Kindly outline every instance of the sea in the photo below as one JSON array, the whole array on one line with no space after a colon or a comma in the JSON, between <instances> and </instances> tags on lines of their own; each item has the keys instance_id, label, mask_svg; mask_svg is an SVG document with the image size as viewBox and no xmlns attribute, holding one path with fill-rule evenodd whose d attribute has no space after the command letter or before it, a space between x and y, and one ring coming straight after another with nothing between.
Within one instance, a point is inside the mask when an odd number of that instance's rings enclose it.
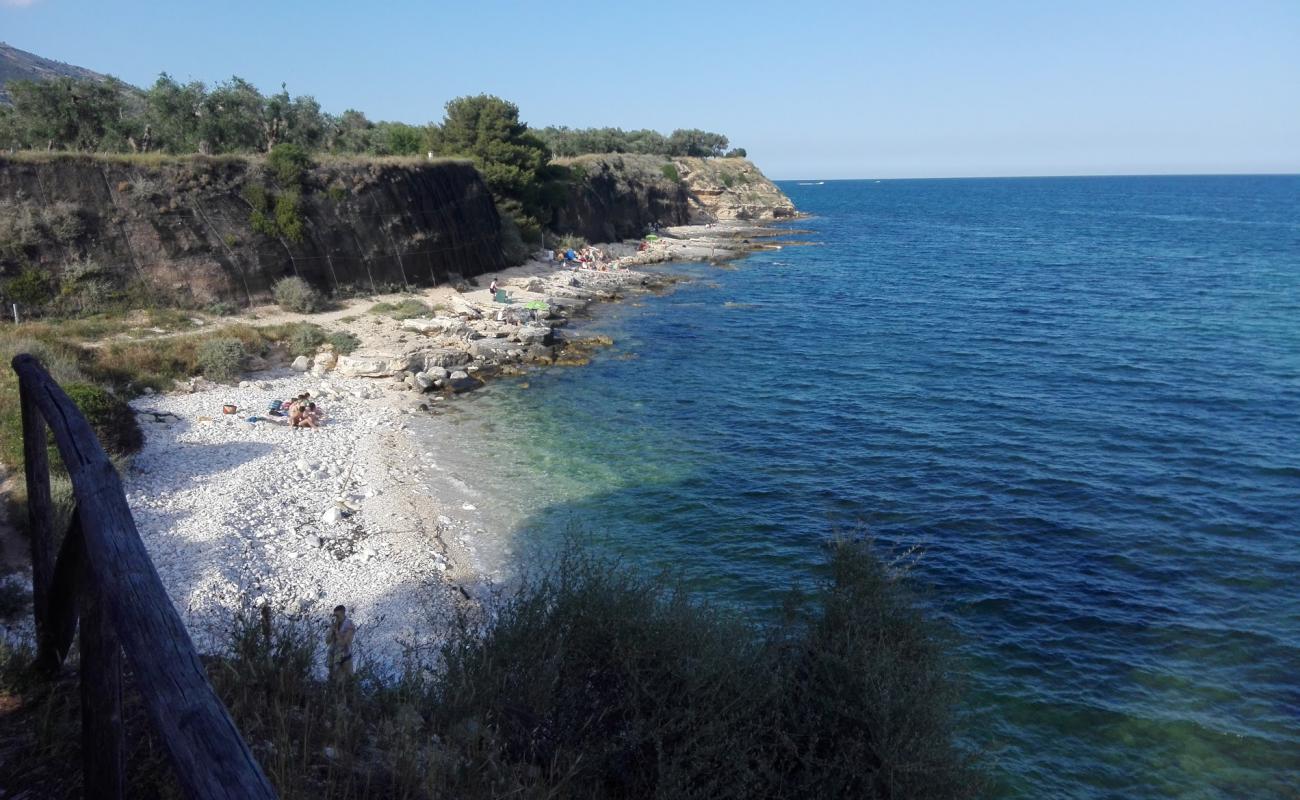
<instances>
[{"instance_id":1,"label":"sea","mask_svg":"<svg viewBox=\"0 0 1300 800\"><path fill-rule=\"evenodd\" d=\"M1188 176L787 182L780 185L808 217L783 225L795 243L726 265L670 265L692 279L669 293L602 308L579 328L615 340L586 367L550 369L494 385L453 413L453 428L475 457L445 467L481 492L492 525L509 532L486 557L506 565L576 536L651 571L667 570L701 595L763 620L788 592L815 580L835 536L870 536L883 554L907 554L924 604L953 631L963 699L963 739L992 774L996 798L1300 798L1300 176Z\"/></svg>"}]
</instances>

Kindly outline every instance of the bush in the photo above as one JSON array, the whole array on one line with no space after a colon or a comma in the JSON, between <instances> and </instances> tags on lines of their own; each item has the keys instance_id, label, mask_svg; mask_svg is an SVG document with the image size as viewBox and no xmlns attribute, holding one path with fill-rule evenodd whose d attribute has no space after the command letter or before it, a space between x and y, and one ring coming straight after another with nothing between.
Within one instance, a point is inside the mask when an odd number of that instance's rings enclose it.
<instances>
[{"instance_id":1,"label":"bush","mask_svg":"<svg viewBox=\"0 0 1300 800\"><path fill-rule=\"evenodd\" d=\"M295 326L285 340L285 344L291 356L311 355L315 353L320 345L325 341L324 331L316 325L306 324L300 324Z\"/></svg>"},{"instance_id":2,"label":"bush","mask_svg":"<svg viewBox=\"0 0 1300 800\"><path fill-rule=\"evenodd\" d=\"M348 332L342 331L329 333L326 339L327 343L333 346L335 352L339 354L348 354L356 350L360 344L360 340L354 335Z\"/></svg>"},{"instance_id":3,"label":"bush","mask_svg":"<svg viewBox=\"0 0 1300 800\"><path fill-rule=\"evenodd\" d=\"M280 234L290 241L298 243L304 239L305 233L305 221L301 211L301 199L298 191L287 191L276 196L274 205L275 225Z\"/></svg>"},{"instance_id":4,"label":"bush","mask_svg":"<svg viewBox=\"0 0 1300 800\"><path fill-rule=\"evenodd\" d=\"M127 403L100 386L87 383L64 384L64 389L86 418L107 453L111 455L126 455L137 451L143 445L143 435L132 410Z\"/></svg>"},{"instance_id":5,"label":"bush","mask_svg":"<svg viewBox=\"0 0 1300 800\"><path fill-rule=\"evenodd\" d=\"M560 237L558 244L558 249L563 250L572 249L576 251L585 247L589 244L586 239L580 236L572 234L567 234Z\"/></svg>"},{"instance_id":6,"label":"bush","mask_svg":"<svg viewBox=\"0 0 1300 800\"><path fill-rule=\"evenodd\" d=\"M282 187L299 187L305 179L307 170L312 166L312 160L308 152L298 145L291 143L281 143L272 147L266 157L266 167Z\"/></svg>"},{"instance_id":7,"label":"bush","mask_svg":"<svg viewBox=\"0 0 1300 800\"><path fill-rule=\"evenodd\" d=\"M979 790L975 772L953 741L954 692L948 682L942 642L899 583L861 543L838 545L827 580L807 604L792 603L788 625L767 634L724 611L694 602L674 587L583 556L567 556L551 574L525 583L519 591L489 611L481 627L463 623L451 634L443 653L445 672L436 679L429 714L434 732L445 741L465 741L467 731L481 731L461 753L467 784L451 787L472 796L476 779L525 794L547 789L578 797L967 797Z\"/></svg>"},{"instance_id":8,"label":"bush","mask_svg":"<svg viewBox=\"0 0 1300 800\"><path fill-rule=\"evenodd\" d=\"M423 302L413 298L407 298L396 304L384 302L376 303L367 312L371 314L380 314L397 319L404 319L427 316L432 310Z\"/></svg>"},{"instance_id":9,"label":"bush","mask_svg":"<svg viewBox=\"0 0 1300 800\"><path fill-rule=\"evenodd\" d=\"M661 174L667 179L675 183L679 183L681 179L679 173L675 164L667 163L661 167Z\"/></svg>"},{"instance_id":10,"label":"bush","mask_svg":"<svg viewBox=\"0 0 1300 800\"><path fill-rule=\"evenodd\" d=\"M46 306L54 299L54 285L47 273L36 268L27 268L18 276L10 279L3 284L2 294L12 302L16 302L22 305L39 308Z\"/></svg>"},{"instance_id":11,"label":"bush","mask_svg":"<svg viewBox=\"0 0 1300 800\"><path fill-rule=\"evenodd\" d=\"M325 304L321 295L305 281L299 277L293 276L281 279L274 285L272 291L275 302L284 310L302 313L311 313L322 310Z\"/></svg>"},{"instance_id":12,"label":"bush","mask_svg":"<svg viewBox=\"0 0 1300 800\"><path fill-rule=\"evenodd\" d=\"M199 344L196 353L197 363L204 376L211 380L223 382L229 382L239 377L247 361L248 356L243 342L234 338L214 338L206 340Z\"/></svg>"},{"instance_id":13,"label":"bush","mask_svg":"<svg viewBox=\"0 0 1300 800\"><path fill-rule=\"evenodd\" d=\"M221 654L207 661L210 680L247 741L257 742L260 762L282 797L529 798L739 798L762 797L959 798L975 796L983 789L981 776L952 742L952 688L946 681L942 638L920 614L900 581L859 542L836 546L825 582L802 601L792 599L784 624L762 629L733 613L694 601L671 584L574 551L562 557L552 569L454 622L441 653L443 668L431 671L414 662L396 677L361 670L347 687L329 686L317 676L321 655L319 620L277 615L267 631L253 609L245 608L219 633ZM170 770L133 769L131 796L172 796ZM76 734L53 737L44 749L19 743L31 757L59 766L75 758ZM140 713L123 715L142 753L159 747ZM47 692L29 700L42 715L58 711ZM80 723L74 703L63 714L71 731ZM9 675L0 649L0 681Z\"/></svg>"}]
</instances>

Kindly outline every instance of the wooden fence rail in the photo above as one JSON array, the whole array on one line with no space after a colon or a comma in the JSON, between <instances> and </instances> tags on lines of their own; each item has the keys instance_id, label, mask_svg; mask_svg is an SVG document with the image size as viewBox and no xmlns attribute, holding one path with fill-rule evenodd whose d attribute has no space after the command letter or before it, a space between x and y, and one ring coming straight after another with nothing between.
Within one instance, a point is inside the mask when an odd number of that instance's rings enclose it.
<instances>
[{"instance_id":1,"label":"wooden fence rail","mask_svg":"<svg viewBox=\"0 0 1300 800\"><path fill-rule=\"evenodd\" d=\"M18 355L11 363L19 379L32 558L34 615L37 634L37 666L56 671L66 657L80 616L80 680L85 797L123 798L124 752L121 712L121 675L124 655L152 727L168 752L183 790L189 798L256 800L275 798L273 789L207 679L204 667L141 541L117 473L84 416L34 356ZM54 521L47 452L47 426L53 436L72 483L77 507L56 559Z\"/></svg>"}]
</instances>

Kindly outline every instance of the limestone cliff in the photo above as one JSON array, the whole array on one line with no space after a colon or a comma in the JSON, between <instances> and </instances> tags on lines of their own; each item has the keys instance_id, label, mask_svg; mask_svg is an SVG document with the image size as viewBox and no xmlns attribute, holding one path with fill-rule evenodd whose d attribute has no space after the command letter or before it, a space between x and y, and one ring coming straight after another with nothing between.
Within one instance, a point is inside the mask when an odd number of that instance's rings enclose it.
<instances>
[{"instance_id":1,"label":"limestone cliff","mask_svg":"<svg viewBox=\"0 0 1300 800\"><path fill-rule=\"evenodd\" d=\"M503 267L499 218L489 191L476 170L467 162L394 159L328 161L310 169L291 187L280 186L259 160L240 157L139 158L42 155L0 158L0 279L32 269L48 272L56 286L71 264L83 275L90 272L110 290L144 291L164 301L188 304L262 299L277 279L295 274L326 290L381 291L445 281L454 276L472 276ZM272 220L281 215L281 225L254 225L259 200ZM294 200L272 207L275 197Z\"/></svg>"},{"instance_id":2,"label":"limestone cliff","mask_svg":"<svg viewBox=\"0 0 1300 800\"><path fill-rule=\"evenodd\" d=\"M567 197L550 223L558 232L579 234L590 241L614 241L641 236L653 222L670 225L731 220L767 221L795 216L794 204L746 158L701 159L628 154L594 154L556 161L570 170L572 179Z\"/></svg>"}]
</instances>

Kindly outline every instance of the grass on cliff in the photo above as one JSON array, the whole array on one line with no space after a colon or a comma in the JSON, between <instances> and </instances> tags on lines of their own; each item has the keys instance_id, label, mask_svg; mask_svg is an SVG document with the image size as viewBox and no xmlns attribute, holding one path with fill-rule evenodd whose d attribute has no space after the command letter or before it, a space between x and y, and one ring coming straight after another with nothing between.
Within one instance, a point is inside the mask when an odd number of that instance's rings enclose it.
<instances>
[{"instance_id":1,"label":"grass on cliff","mask_svg":"<svg viewBox=\"0 0 1300 800\"><path fill-rule=\"evenodd\" d=\"M209 677L282 798L702 798L802 797L959 798L976 796L983 786L979 768L954 742L957 715L944 634L922 615L907 588L862 542L835 545L821 584L807 596L791 598L782 624L761 627L729 611L694 600L675 585L574 550L475 616L464 615L449 626L436 671L412 661L400 675L386 677L363 671L346 691L323 684L312 670L321 658L319 621L281 619L265 639L253 614L237 615L223 637L223 653L209 662ZM30 653L12 648L0 657L0 691L10 695L5 723L23 729L0 771L0 785L42 796L76 796L80 779L75 685L35 685L21 669ZM146 798L178 796L158 741L148 732L135 693L126 691L130 796Z\"/></svg>"}]
</instances>

